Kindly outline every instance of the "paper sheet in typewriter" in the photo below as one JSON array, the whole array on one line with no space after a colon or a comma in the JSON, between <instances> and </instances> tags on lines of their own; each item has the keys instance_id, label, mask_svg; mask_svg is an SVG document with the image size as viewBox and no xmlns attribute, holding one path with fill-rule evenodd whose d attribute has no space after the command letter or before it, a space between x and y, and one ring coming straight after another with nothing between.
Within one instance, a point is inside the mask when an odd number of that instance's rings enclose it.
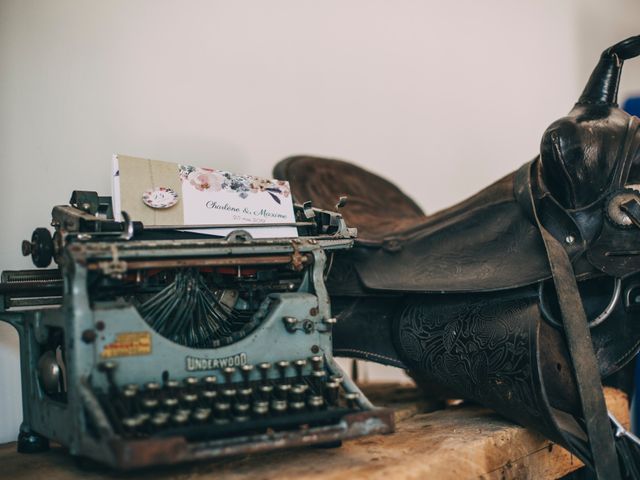
<instances>
[{"instance_id":1,"label":"paper sheet in typewriter","mask_svg":"<svg viewBox=\"0 0 640 480\"><path fill-rule=\"evenodd\" d=\"M288 182L232 173L214 169L121 155L113 155L113 200L116 219L120 220L120 212L125 210L133 220L141 221L146 225L213 225L279 224L295 222L292 200ZM297 229L293 227L258 227L245 229L255 238L297 237ZM224 236L234 228L212 228L196 232Z\"/></svg>"}]
</instances>

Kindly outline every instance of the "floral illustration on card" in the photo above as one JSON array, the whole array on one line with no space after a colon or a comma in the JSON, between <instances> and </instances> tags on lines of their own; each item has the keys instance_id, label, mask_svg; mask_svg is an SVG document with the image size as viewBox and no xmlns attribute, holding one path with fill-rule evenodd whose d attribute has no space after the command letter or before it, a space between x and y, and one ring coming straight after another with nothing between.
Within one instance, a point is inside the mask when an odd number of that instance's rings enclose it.
<instances>
[{"instance_id":1,"label":"floral illustration on card","mask_svg":"<svg viewBox=\"0 0 640 480\"><path fill-rule=\"evenodd\" d=\"M266 179L249 175L238 175L225 171L185 165L179 165L179 174L182 181L190 185L198 191L212 191L216 192L225 190L235 192L243 199L247 198L251 193L267 192L276 203L281 204L281 197L287 198L290 194L289 185L286 181Z\"/></svg>"}]
</instances>

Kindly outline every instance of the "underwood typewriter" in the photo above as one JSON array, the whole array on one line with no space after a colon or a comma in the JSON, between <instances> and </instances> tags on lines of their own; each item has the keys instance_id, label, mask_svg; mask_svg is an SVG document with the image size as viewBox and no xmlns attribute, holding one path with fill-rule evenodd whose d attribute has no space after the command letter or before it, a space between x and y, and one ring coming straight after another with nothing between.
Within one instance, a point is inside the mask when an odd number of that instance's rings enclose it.
<instances>
[{"instance_id":1,"label":"underwood typewriter","mask_svg":"<svg viewBox=\"0 0 640 480\"><path fill-rule=\"evenodd\" d=\"M245 230L235 230L224 239L182 231L177 227L146 227L123 214L123 222L113 220L111 199L92 192L75 191L68 206L54 206L52 214L53 237L47 228L37 228L21 248L40 269L3 272L0 287L0 317L19 331L24 419L18 441L19 452L34 452L46 449L50 439L67 447L72 455L87 457L120 469L127 469L306 445L338 445L344 439L394 430L391 411L374 407L332 358L332 328L335 322L324 282L334 252L351 247L355 234L337 213L312 208L309 204L295 207L297 238L255 240ZM58 268L46 269L54 260Z\"/></svg>"}]
</instances>

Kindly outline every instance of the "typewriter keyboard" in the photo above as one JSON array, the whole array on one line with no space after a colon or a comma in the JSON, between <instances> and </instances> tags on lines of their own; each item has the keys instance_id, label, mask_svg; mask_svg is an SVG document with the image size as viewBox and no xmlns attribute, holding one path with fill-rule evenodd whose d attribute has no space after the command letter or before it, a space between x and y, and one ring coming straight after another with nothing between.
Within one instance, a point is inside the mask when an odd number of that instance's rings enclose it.
<instances>
[{"instance_id":1,"label":"typewriter keyboard","mask_svg":"<svg viewBox=\"0 0 640 480\"><path fill-rule=\"evenodd\" d=\"M320 425L335 421L347 413L360 410L359 393L346 391L341 374L332 374L326 367L320 355L305 359L222 368L219 376L212 375L201 377L190 376L177 380L163 376L163 381L117 386L114 380L117 367L116 362L103 362L100 367L109 380L109 392L95 392L116 433L126 438L132 438L180 434L192 440L227 436L243 432L262 432L295 428L305 425Z\"/></svg>"}]
</instances>

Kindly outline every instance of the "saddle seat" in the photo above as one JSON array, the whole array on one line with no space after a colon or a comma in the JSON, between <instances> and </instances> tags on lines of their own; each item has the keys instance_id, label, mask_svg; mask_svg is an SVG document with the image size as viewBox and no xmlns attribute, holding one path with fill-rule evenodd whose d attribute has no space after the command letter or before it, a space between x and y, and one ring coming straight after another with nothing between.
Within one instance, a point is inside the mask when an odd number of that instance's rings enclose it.
<instances>
[{"instance_id":1,"label":"saddle seat","mask_svg":"<svg viewBox=\"0 0 640 480\"><path fill-rule=\"evenodd\" d=\"M348 257L363 285L368 289L411 292L470 292L502 290L531 284L551 277L544 248L537 229L518 204L514 191L515 172L504 177L466 200L431 215L425 215L415 202L392 183L364 169L344 161L310 156L293 156L280 161L274 168L275 177L290 181L293 198L298 202L310 201L318 208L335 209L336 200L345 194L349 200L341 210L347 225L358 228L357 248Z\"/></svg>"},{"instance_id":2,"label":"saddle seat","mask_svg":"<svg viewBox=\"0 0 640 480\"><path fill-rule=\"evenodd\" d=\"M359 239L363 241L379 241L396 232L401 232L423 222L428 218L420 207L408 196L392 183L377 175L346 161L310 156L292 156L278 163L274 168L274 175L279 178L290 180L294 200L300 203L310 200L315 207L334 211L340 195L347 195L347 204L341 211L349 227L357 227Z\"/></svg>"}]
</instances>

